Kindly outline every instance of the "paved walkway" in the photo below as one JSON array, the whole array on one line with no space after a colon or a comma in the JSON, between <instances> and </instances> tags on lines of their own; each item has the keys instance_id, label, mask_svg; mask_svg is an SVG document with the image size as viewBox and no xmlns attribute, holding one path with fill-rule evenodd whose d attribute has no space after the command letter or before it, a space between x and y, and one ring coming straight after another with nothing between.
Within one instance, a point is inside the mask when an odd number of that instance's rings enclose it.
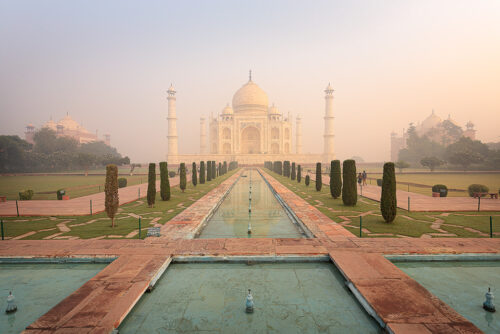
<instances>
[{"instance_id":1,"label":"paved walkway","mask_svg":"<svg viewBox=\"0 0 500 334\"><path fill-rule=\"evenodd\" d=\"M94 194L63 201L59 200L40 200L18 201L19 215L22 216L67 216L88 215L97 213L105 211L105 197L104 192ZM126 204L134 201L141 197L146 197L148 184L143 182L143 184L125 187L119 189L119 197L120 205ZM17 216L16 201L7 201L0 204L0 216ZM170 183L171 187L179 185L179 176L170 179ZM159 192L160 181L156 181L156 188Z\"/></svg>"},{"instance_id":2,"label":"paved walkway","mask_svg":"<svg viewBox=\"0 0 500 334\"><path fill-rule=\"evenodd\" d=\"M357 238L326 217L321 212L268 175L263 173L272 186L294 211L315 234L316 238L308 239L239 238L229 239L182 239L182 233L187 238L191 237L194 226L202 224L205 216L214 208L202 204L208 199L223 198L224 191L216 188L196 203L195 215L187 215L186 210L178 215L173 221L190 227L177 232L167 229L161 230L167 233L164 237L141 240L61 240L35 241L13 240L0 242L0 257L115 257L118 258L97 275L28 327L25 333L108 333L119 325L159 274L178 256L232 256L241 255L279 257L294 255L310 256L315 255L328 255L338 268L353 291L361 293L367 303L381 320L388 331L399 334L408 333L481 333L479 329L400 270L385 258L383 254L423 254L500 253L500 239L451 239L447 238L419 239L376 238L366 239ZM220 186L222 190L230 183L229 179Z\"/></svg>"},{"instance_id":3,"label":"paved walkway","mask_svg":"<svg viewBox=\"0 0 500 334\"><path fill-rule=\"evenodd\" d=\"M396 190L398 207L407 210L408 208L408 199L410 199L410 211L420 211L427 212L438 211L442 212L463 211L478 211L478 199L467 197L452 197L438 198L427 196L421 194L400 190ZM364 197L377 201L380 201L381 193L381 187L373 185L367 185L360 188L358 185L358 193ZM480 211L500 211L500 199L481 198L480 203ZM322 180L323 184L329 186L329 177L325 175L322 175ZM314 176L310 174L312 181Z\"/></svg>"}]
</instances>

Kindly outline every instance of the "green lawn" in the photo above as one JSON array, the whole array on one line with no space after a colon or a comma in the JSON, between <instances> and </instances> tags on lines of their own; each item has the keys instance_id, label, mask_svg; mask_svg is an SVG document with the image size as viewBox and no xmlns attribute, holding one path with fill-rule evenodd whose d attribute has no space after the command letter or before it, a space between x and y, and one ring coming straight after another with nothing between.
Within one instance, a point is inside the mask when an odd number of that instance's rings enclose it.
<instances>
[{"instance_id":1,"label":"green lawn","mask_svg":"<svg viewBox=\"0 0 500 334\"><path fill-rule=\"evenodd\" d=\"M302 182L292 181L288 178L266 170L270 174L287 187L293 191L334 221L341 224L355 235L359 237L359 217L361 213L370 212L362 218L363 227L369 233L363 233L363 237L398 237L402 236L413 237L420 237L424 234L431 233L433 237L439 237L439 234L452 233L459 237L489 237L489 215L482 214L478 216L476 212L457 212L444 214L440 212L409 212L398 208L398 215L395 221L389 224L385 222L381 216L380 203L363 197L358 197L358 203L355 207L344 206L341 199L333 199L330 194L329 187L323 185L321 192L316 192L314 181L306 188L303 177ZM496 212L492 214L494 219L493 232L500 236L500 212ZM440 229L444 232L431 228L432 222L437 222ZM473 229L471 231L465 228Z\"/></svg>"},{"instance_id":2,"label":"green lawn","mask_svg":"<svg viewBox=\"0 0 500 334\"><path fill-rule=\"evenodd\" d=\"M104 191L105 176L101 175L97 176L93 175L86 176L82 175L55 175L33 176L24 175L22 176L0 176L0 196L7 196L7 199L12 200L19 199L18 194L21 190L32 189L35 193L33 200L57 200L56 191L60 189L65 189L70 198L74 198ZM129 186L147 182L147 176L135 175L133 176L119 176L127 178ZM40 193L53 192L48 194L42 194Z\"/></svg>"},{"instance_id":3,"label":"green lawn","mask_svg":"<svg viewBox=\"0 0 500 334\"><path fill-rule=\"evenodd\" d=\"M162 201L158 192L156 196L156 203L154 208L148 208L145 198L120 207L115 222L117 226L111 229L111 222L105 213L96 214L92 216L44 217L14 217L4 218L4 229L6 237L16 237L31 231L37 232L22 239L41 239L59 232L56 224L65 223L72 230L61 234L57 237L69 237L73 236L85 239L103 236L107 238L118 237L124 237L130 233L138 230L138 218L130 215L141 215L142 235L143 239L146 234L145 228L151 226L152 219L157 219L156 223L163 224L171 219L237 171L232 171L208 183L194 187L190 181L185 192L181 191L178 186L171 189L171 201Z\"/></svg>"}]
</instances>

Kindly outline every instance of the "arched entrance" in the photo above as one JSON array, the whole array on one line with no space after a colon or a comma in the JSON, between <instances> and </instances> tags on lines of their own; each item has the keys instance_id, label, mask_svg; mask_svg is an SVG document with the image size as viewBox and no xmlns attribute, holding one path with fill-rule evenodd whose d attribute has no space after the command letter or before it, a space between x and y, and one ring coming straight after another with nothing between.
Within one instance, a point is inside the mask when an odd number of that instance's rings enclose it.
<instances>
[{"instance_id":1,"label":"arched entrance","mask_svg":"<svg viewBox=\"0 0 500 334\"><path fill-rule=\"evenodd\" d=\"M244 154L256 154L260 153L260 132L256 127L252 126L248 126L242 131L241 136L241 152Z\"/></svg>"}]
</instances>

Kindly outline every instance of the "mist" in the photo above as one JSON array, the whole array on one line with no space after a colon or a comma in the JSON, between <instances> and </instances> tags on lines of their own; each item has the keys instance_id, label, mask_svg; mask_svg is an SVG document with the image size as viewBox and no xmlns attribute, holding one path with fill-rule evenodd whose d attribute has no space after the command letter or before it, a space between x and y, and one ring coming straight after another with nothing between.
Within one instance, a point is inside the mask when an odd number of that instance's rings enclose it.
<instances>
[{"instance_id":1,"label":"mist","mask_svg":"<svg viewBox=\"0 0 500 334\"><path fill-rule=\"evenodd\" d=\"M252 69L254 82L263 89L284 115L302 115L303 133L303 153L320 153L323 149L324 90L330 81L334 89L335 133L336 156L341 159L360 156L366 161L389 161L391 131L401 132L410 122L419 123L434 110L442 118L450 116L462 126L469 120L475 124L478 139L484 142L499 142L500 105L500 1L494 1L317 1L256 1L248 2L222 1L100 1L1 1L0 10L0 133L22 135L25 125L32 122L38 129L51 117L57 121L68 113L90 131L111 134L111 144L134 162L164 161L167 151L167 108L166 91L172 83L177 91L177 110L180 153L199 153L199 118L220 112L236 92L248 79L248 70Z\"/></svg>"}]
</instances>

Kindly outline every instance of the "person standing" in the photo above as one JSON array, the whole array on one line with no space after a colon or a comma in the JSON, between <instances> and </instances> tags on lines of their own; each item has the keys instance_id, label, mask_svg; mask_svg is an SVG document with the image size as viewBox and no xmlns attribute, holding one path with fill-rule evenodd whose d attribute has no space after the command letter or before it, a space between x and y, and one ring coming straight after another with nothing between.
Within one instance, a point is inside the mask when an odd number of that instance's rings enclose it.
<instances>
[{"instance_id":1,"label":"person standing","mask_svg":"<svg viewBox=\"0 0 500 334\"><path fill-rule=\"evenodd\" d=\"M365 170L363 170L362 177L362 183L363 185L367 185L367 174Z\"/></svg>"},{"instance_id":2,"label":"person standing","mask_svg":"<svg viewBox=\"0 0 500 334\"><path fill-rule=\"evenodd\" d=\"M362 173L359 173L358 175L358 179L357 181L360 186L362 185L363 177Z\"/></svg>"}]
</instances>

